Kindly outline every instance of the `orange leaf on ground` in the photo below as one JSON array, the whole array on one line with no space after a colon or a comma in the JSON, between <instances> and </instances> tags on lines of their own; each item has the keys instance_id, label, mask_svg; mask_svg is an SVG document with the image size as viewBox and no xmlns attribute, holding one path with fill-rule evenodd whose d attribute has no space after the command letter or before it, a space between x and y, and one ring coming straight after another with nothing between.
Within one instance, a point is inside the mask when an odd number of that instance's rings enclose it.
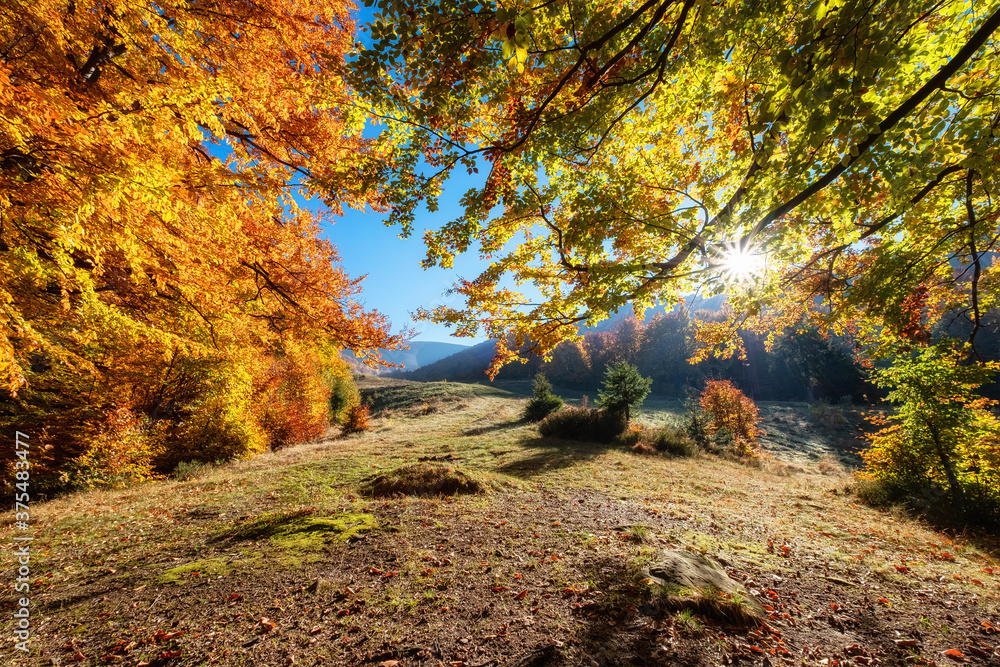
<instances>
[{"instance_id":1,"label":"orange leaf on ground","mask_svg":"<svg viewBox=\"0 0 1000 667\"><path fill-rule=\"evenodd\" d=\"M521 592L516 595L515 594L515 599L520 600L524 599L527 595L528 591L526 589Z\"/></svg>"}]
</instances>

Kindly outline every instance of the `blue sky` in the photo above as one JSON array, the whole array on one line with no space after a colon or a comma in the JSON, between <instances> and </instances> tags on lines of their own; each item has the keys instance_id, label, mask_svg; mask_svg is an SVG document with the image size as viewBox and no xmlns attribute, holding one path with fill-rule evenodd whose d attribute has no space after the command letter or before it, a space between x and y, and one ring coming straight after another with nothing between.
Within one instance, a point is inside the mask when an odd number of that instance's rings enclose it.
<instances>
[{"instance_id":1,"label":"blue sky","mask_svg":"<svg viewBox=\"0 0 1000 667\"><path fill-rule=\"evenodd\" d=\"M438 227L459 215L458 199L472 184L457 177L446 185L439 211L432 214L424 209L418 213L412 236L405 240L398 237L399 229L386 227L383 222L384 216L372 213L349 210L334 224L323 227L327 237L339 250L343 266L352 277L365 275L363 299L366 308L378 310L389 318L394 332L406 327L414 328L418 333L413 339L427 341L445 341L472 345L487 338L452 338L450 328L427 322L415 322L409 314L419 307L461 306L462 297L446 294L458 277L475 278L488 264L472 251L456 258L453 269L432 268L426 270L419 266L426 254L422 238L424 229Z\"/></svg>"},{"instance_id":2,"label":"blue sky","mask_svg":"<svg viewBox=\"0 0 1000 667\"><path fill-rule=\"evenodd\" d=\"M326 237L338 248L344 269L353 277L365 275L363 301L367 309L376 309L388 317L395 332L407 327L417 330L413 340L453 342L472 345L487 338L454 338L450 328L427 322L416 322L410 315L419 307L431 308L442 305L461 307L462 298L446 293L459 277L473 279L489 264L473 251L457 258L452 269L433 268L425 270L419 265L426 253L422 238L425 229L435 229L460 215L459 199L470 187L481 185L482 175L469 177L460 168L446 184L437 213L431 213L424 209L418 211L412 236L406 239L399 238L399 229L386 227L383 215L347 209L335 224L323 227ZM362 6L354 14L359 30L358 39L365 42L368 36L359 29L372 16L372 9Z\"/></svg>"}]
</instances>

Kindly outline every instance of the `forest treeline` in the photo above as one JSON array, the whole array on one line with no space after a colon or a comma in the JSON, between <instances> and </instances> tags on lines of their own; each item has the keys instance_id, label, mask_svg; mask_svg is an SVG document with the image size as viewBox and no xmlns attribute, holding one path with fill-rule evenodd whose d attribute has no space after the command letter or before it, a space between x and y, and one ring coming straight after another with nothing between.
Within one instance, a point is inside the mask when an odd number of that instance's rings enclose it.
<instances>
[{"instance_id":1,"label":"forest treeline","mask_svg":"<svg viewBox=\"0 0 1000 667\"><path fill-rule=\"evenodd\" d=\"M804 401L816 400L861 402L879 397L879 390L867 382L864 370L857 362L848 341L842 338L822 335L816 330L788 331L777 337L771 350L767 351L765 337L748 331L740 332L746 351L746 358L710 358L695 364L689 362L696 350L695 321L724 321L726 310L691 310L679 307L668 313L658 313L642 322L632 314L603 327L586 330L581 341L565 341L555 349L549 362L537 356L528 357L527 363L512 363L502 369L496 379L507 380L530 378L541 370L557 386L591 391L601 386L607 366L622 360L635 364L644 376L653 378L652 391L658 395L683 397L691 390L699 390L708 379L728 379L755 400ZM487 342L410 372L395 374L406 379L426 381L444 380L482 382L494 353L495 342Z\"/></svg>"}]
</instances>

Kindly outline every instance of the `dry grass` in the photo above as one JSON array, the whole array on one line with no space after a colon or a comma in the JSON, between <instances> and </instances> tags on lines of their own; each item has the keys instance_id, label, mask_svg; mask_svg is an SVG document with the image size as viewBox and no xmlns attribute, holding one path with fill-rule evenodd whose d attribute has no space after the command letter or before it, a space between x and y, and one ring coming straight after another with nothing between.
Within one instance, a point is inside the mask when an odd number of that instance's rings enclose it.
<instances>
[{"instance_id":1,"label":"dry grass","mask_svg":"<svg viewBox=\"0 0 1000 667\"><path fill-rule=\"evenodd\" d=\"M365 493L377 498L398 496L451 496L459 494L476 494L485 492L489 486L468 472L456 469L451 466L433 463L416 463L405 465L390 471L376 475L362 485L362 489Z\"/></svg>"},{"instance_id":2,"label":"dry grass","mask_svg":"<svg viewBox=\"0 0 1000 667\"><path fill-rule=\"evenodd\" d=\"M615 446L545 439L519 418L525 401L470 385L393 388L379 379L386 407L374 411L369 432L292 448L205 470L186 480L167 480L121 491L94 491L32 504L35 654L28 659L4 654L10 665L67 664L79 650L85 665L106 664L101 655L121 655L124 665L156 660L166 650L182 650L182 664L359 664L371 656L408 665L456 662L510 664L553 639L565 643L551 664L630 664L669 644L678 662L718 664L752 640L719 634L713 623L741 623L727 603L667 601L653 613L649 593L633 575L663 548L687 549L721 559L731 575L769 604L768 625L783 624L787 641L815 647L859 642L892 651L892 631L922 633L921 656L959 647L978 665L963 636L976 637L982 621L1000 626L1000 552L994 542L968 535L942 534L906 516L864 507L844 490L850 484L839 454L807 428L809 413L788 405L774 411L784 421L763 424L775 445L773 458L758 469L710 456L687 458L642 457ZM397 491L452 495L450 483L497 490L484 496L372 498L376 479L406 481ZM687 612L702 619L706 630L674 636L661 615ZM116 654L116 642L174 628L188 633L169 642L152 640ZM830 610L830 605L876 610L855 626ZM317 577L330 580L337 595L321 599L304 591ZM813 652L796 659L810 666L834 655ZM0 539L11 539L14 515L6 512ZM801 455L781 449L799 441L810 445ZM357 525L365 527L344 540L335 536ZM612 530L622 524L643 527L627 534ZM5 620L0 636L10 637L11 622ZM3 557L9 573L14 564L9 550ZM674 423L671 412L657 423Z\"/></svg>"}]
</instances>

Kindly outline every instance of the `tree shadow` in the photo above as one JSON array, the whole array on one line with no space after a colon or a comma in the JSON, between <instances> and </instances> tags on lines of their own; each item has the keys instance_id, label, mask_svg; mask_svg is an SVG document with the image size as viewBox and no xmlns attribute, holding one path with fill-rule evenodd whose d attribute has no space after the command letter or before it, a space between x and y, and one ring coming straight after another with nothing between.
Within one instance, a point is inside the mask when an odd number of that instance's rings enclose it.
<instances>
[{"instance_id":1,"label":"tree shadow","mask_svg":"<svg viewBox=\"0 0 1000 667\"><path fill-rule=\"evenodd\" d=\"M528 424L528 420L522 418L514 420L510 420L486 426L475 427L463 430L461 433L462 436L475 436L514 428Z\"/></svg>"},{"instance_id":2,"label":"tree shadow","mask_svg":"<svg viewBox=\"0 0 1000 667\"><path fill-rule=\"evenodd\" d=\"M518 444L528 450L534 450L527 458L523 458L503 464L496 469L497 472L524 479L528 479L542 474L571 467L578 463L592 460L609 450L621 447L614 443L600 443L535 436L521 440Z\"/></svg>"}]
</instances>

